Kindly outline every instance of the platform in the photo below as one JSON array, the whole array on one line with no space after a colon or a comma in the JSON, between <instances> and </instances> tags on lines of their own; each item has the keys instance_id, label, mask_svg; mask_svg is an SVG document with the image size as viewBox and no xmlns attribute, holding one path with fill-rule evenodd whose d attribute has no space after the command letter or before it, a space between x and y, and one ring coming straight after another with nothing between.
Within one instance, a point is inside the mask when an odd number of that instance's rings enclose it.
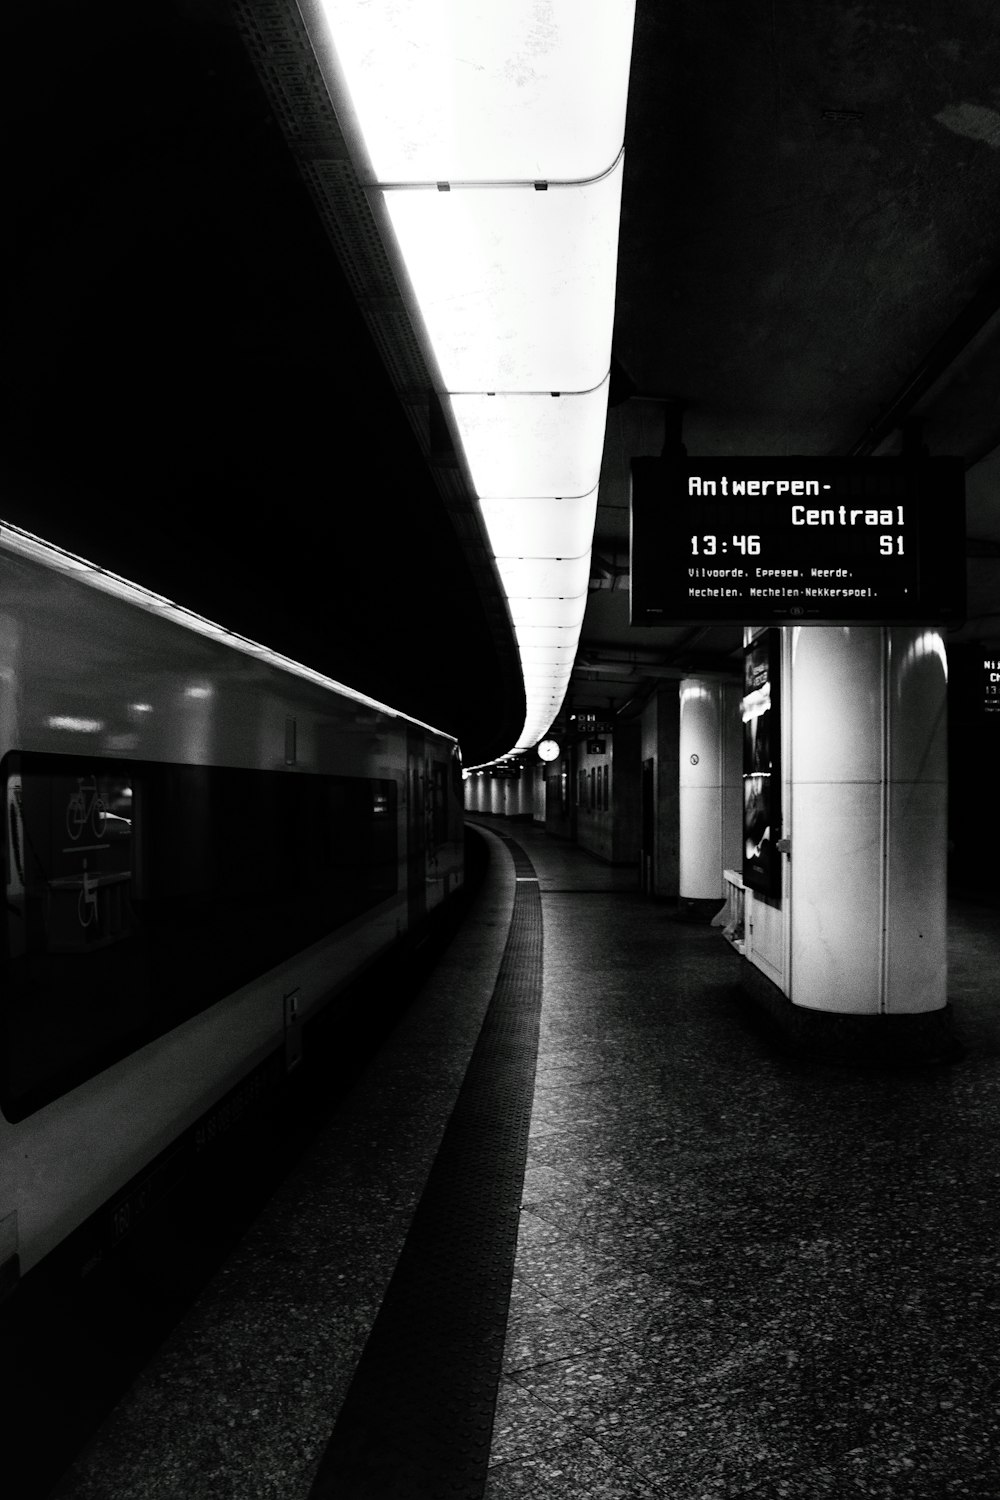
<instances>
[{"instance_id":1,"label":"platform","mask_svg":"<svg viewBox=\"0 0 1000 1500\"><path fill-rule=\"evenodd\" d=\"M364 1496L641 1500L861 1496L997 1500L1000 1427L1000 1023L995 982L1000 916L965 902L951 911L950 993L963 1059L928 1069L855 1071L792 1058L774 1050L738 988L740 958L715 927L687 922L636 891L633 877L527 825L480 819L492 853L487 883L462 931L329 1128L55 1492L63 1500ZM531 954L514 973L509 943L519 903L536 902L540 918L538 1022L492 1036L490 1057L510 1071L500 1115L511 1118L531 1073L521 1184L506 1271L501 1232L490 1245L476 1297L510 1302L496 1357L487 1350L464 1401L437 1432L434 1413L463 1350L430 1332L416 1351L400 1266L422 1255L420 1299L468 1296L440 1244L414 1248L471 1064L480 1068L504 962L515 1007L532 986ZM416 1371L376 1409L364 1388L378 1342L383 1368ZM454 1458L447 1433L478 1431L489 1407L484 1450ZM480 1152L499 1134L480 1111L462 1138ZM360 1451L384 1455L363 1481L336 1469ZM502 1143L506 1187L520 1136L513 1126ZM383 1308L402 1301L402 1319L373 1334ZM393 1327L411 1340L394 1367ZM511 1222L500 1200L482 1209L502 1224ZM419 1449L398 1460L401 1433Z\"/></svg>"}]
</instances>

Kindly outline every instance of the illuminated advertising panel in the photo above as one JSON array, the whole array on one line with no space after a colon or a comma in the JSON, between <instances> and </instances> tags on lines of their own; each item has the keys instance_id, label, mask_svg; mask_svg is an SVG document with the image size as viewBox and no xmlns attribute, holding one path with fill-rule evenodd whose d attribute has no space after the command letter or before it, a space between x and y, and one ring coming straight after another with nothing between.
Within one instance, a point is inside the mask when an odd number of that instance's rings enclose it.
<instances>
[{"instance_id":1,"label":"illuminated advertising panel","mask_svg":"<svg viewBox=\"0 0 1000 1500\"><path fill-rule=\"evenodd\" d=\"M776 845L781 835L780 713L779 696L780 632L769 629L753 639L744 651L744 694L741 704L743 724L743 791L744 825L743 880L746 885L762 895L781 897L780 856Z\"/></svg>"},{"instance_id":2,"label":"illuminated advertising panel","mask_svg":"<svg viewBox=\"0 0 1000 1500\"><path fill-rule=\"evenodd\" d=\"M964 464L960 458L923 458L637 459L632 460L631 549L631 624L652 625L675 622L750 623L957 623L965 608Z\"/></svg>"}]
</instances>

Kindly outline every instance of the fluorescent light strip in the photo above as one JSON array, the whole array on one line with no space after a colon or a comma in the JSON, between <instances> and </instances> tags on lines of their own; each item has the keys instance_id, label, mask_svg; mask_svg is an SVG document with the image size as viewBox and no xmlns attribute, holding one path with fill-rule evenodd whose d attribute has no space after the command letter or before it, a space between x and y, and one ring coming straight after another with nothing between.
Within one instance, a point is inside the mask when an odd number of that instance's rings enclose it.
<instances>
[{"instance_id":1,"label":"fluorescent light strip","mask_svg":"<svg viewBox=\"0 0 1000 1500\"><path fill-rule=\"evenodd\" d=\"M587 592L575 598L508 598L508 604L515 630L520 626L532 626L549 627L558 626L575 628L578 632L582 624L587 602Z\"/></svg>"},{"instance_id":2,"label":"fluorescent light strip","mask_svg":"<svg viewBox=\"0 0 1000 1500\"><path fill-rule=\"evenodd\" d=\"M586 392L601 384L609 374L623 159L620 155L611 170L597 181L540 192L528 187L387 190L383 198L447 392Z\"/></svg>"},{"instance_id":3,"label":"fluorescent light strip","mask_svg":"<svg viewBox=\"0 0 1000 1500\"><path fill-rule=\"evenodd\" d=\"M632 0L414 0L374 6L365 0L299 0L360 174L400 272L401 287L468 464L522 654L528 715L518 748L544 733L562 701L585 609L607 403L622 174L621 158L634 14ZM536 675L543 643L571 660L545 688ZM551 642L553 630L566 631L565 644Z\"/></svg>"},{"instance_id":4,"label":"fluorescent light strip","mask_svg":"<svg viewBox=\"0 0 1000 1500\"><path fill-rule=\"evenodd\" d=\"M575 557L590 552L596 517L598 490L596 486L589 494L578 498L538 497L531 499L480 499L480 508L494 556Z\"/></svg>"},{"instance_id":5,"label":"fluorescent light strip","mask_svg":"<svg viewBox=\"0 0 1000 1500\"><path fill-rule=\"evenodd\" d=\"M532 647L555 646L575 652L580 629L569 626L534 626L522 624L514 629L519 648Z\"/></svg>"},{"instance_id":6,"label":"fluorescent light strip","mask_svg":"<svg viewBox=\"0 0 1000 1500\"><path fill-rule=\"evenodd\" d=\"M520 649L521 657L526 666L533 664L540 666L560 667L566 663L568 658L572 665L572 648L560 647L526 646L521 645Z\"/></svg>"},{"instance_id":7,"label":"fluorescent light strip","mask_svg":"<svg viewBox=\"0 0 1000 1500\"><path fill-rule=\"evenodd\" d=\"M378 182L494 181L590 178L614 158L623 138L635 0L445 0L400 0L377 5L358 0L319 0Z\"/></svg>"},{"instance_id":8,"label":"fluorescent light strip","mask_svg":"<svg viewBox=\"0 0 1000 1500\"><path fill-rule=\"evenodd\" d=\"M493 395L458 393L446 396L479 498L532 498L538 496L583 496L598 486L603 450L609 381L607 377L593 390L560 394L499 392Z\"/></svg>"},{"instance_id":9,"label":"fluorescent light strip","mask_svg":"<svg viewBox=\"0 0 1000 1500\"><path fill-rule=\"evenodd\" d=\"M497 558L496 563L509 600L520 598L571 598L587 592L590 569L590 552L578 558Z\"/></svg>"}]
</instances>

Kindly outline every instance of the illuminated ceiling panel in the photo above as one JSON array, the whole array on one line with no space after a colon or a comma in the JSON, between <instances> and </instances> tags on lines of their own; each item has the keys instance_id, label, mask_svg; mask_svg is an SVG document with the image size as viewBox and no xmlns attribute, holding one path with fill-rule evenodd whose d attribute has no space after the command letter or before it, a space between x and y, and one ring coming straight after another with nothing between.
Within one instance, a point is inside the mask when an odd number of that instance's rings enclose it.
<instances>
[{"instance_id":1,"label":"illuminated ceiling panel","mask_svg":"<svg viewBox=\"0 0 1000 1500\"><path fill-rule=\"evenodd\" d=\"M572 668L573 654L570 648L565 646L556 648L534 647L522 648L521 656L526 670L534 668L561 668L567 666L567 655Z\"/></svg>"},{"instance_id":2,"label":"illuminated ceiling panel","mask_svg":"<svg viewBox=\"0 0 1000 1500\"><path fill-rule=\"evenodd\" d=\"M560 693L564 694L569 684L571 669L557 678L551 679L538 675L527 673L526 680L532 687L533 696L550 699Z\"/></svg>"},{"instance_id":3,"label":"illuminated ceiling panel","mask_svg":"<svg viewBox=\"0 0 1000 1500\"><path fill-rule=\"evenodd\" d=\"M526 598L554 598L571 599L587 592L590 567L590 552L581 557L569 559L553 558L497 558L497 566L509 599Z\"/></svg>"},{"instance_id":4,"label":"illuminated ceiling panel","mask_svg":"<svg viewBox=\"0 0 1000 1500\"><path fill-rule=\"evenodd\" d=\"M589 178L605 170L618 153L623 139L634 7L630 0L443 0L396 0L378 5L349 0L320 0L377 182L497 181Z\"/></svg>"},{"instance_id":5,"label":"illuminated ceiling panel","mask_svg":"<svg viewBox=\"0 0 1000 1500\"><path fill-rule=\"evenodd\" d=\"M579 631L571 626L551 626L522 624L514 627L518 643L522 651L536 647L553 647L576 650Z\"/></svg>"},{"instance_id":6,"label":"illuminated ceiling panel","mask_svg":"<svg viewBox=\"0 0 1000 1500\"><path fill-rule=\"evenodd\" d=\"M457 394L448 398L478 496L483 497L579 496L587 493L598 484L602 458L609 383L607 377L594 390L562 395L499 393L495 395Z\"/></svg>"},{"instance_id":7,"label":"illuminated ceiling panel","mask_svg":"<svg viewBox=\"0 0 1000 1500\"><path fill-rule=\"evenodd\" d=\"M588 595L584 590L579 596L572 598L538 597L515 597L508 600L511 617L516 631L525 626L539 626L544 627L561 626L574 628L578 633L582 626Z\"/></svg>"},{"instance_id":8,"label":"illuminated ceiling panel","mask_svg":"<svg viewBox=\"0 0 1000 1500\"><path fill-rule=\"evenodd\" d=\"M582 186L538 191L531 187L416 188L385 191L384 202L447 392L580 392L599 386L610 368L623 157L606 176Z\"/></svg>"},{"instance_id":9,"label":"illuminated ceiling panel","mask_svg":"<svg viewBox=\"0 0 1000 1500\"><path fill-rule=\"evenodd\" d=\"M533 557L580 556L591 549L599 490L595 487L588 496L566 499L546 496L532 499L503 499L481 500L481 509L495 556L529 556Z\"/></svg>"},{"instance_id":10,"label":"illuminated ceiling panel","mask_svg":"<svg viewBox=\"0 0 1000 1500\"><path fill-rule=\"evenodd\" d=\"M385 0L299 0L361 183L365 188L430 371L464 455L521 650L528 713L518 748L530 746L546 732L562 701L585 610L607 406L623 162L622 151L634 14L634 0Z\"/></svg>"}]
</instances>

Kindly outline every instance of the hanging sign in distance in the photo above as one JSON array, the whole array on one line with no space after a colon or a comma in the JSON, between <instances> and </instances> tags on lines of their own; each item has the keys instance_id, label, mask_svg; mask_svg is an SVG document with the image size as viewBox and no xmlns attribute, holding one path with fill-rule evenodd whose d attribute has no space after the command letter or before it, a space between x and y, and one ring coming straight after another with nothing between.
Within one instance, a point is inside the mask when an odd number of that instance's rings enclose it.
<instances>
[{"instance_id":1,"label":"hanging sign in distance","mask_svg":"<svg viewBox=\"0 0 1000 1500\"><path fill-rule=\"evenodd\" d=\"M964 463L960 458L919 456L910 458L826 458L633 459L631 501L631 624L652 625L678 622L796 624L961 622L965 606L965 534Z\"/></svg>"}]
</instances>

